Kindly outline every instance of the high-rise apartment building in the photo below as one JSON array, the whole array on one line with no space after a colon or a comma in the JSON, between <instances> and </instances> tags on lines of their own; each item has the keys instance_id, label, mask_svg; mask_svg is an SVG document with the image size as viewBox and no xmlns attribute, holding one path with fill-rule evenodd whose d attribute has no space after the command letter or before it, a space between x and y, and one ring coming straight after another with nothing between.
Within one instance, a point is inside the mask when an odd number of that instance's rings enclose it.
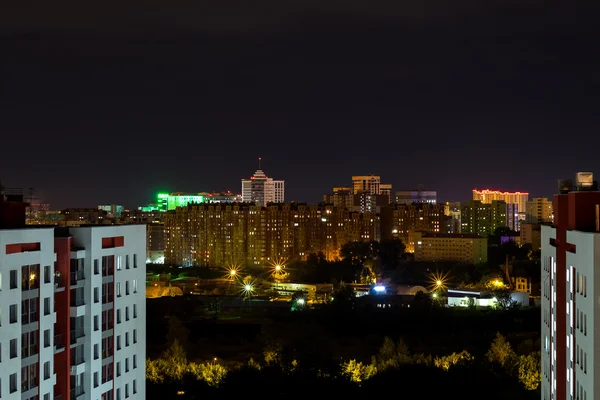
<instances>
[{"instance_id":1,"label":"high-rise apartment building","mask_svg":"<svg viewBox=\"0 0 600 400\"><path fill-rule=\"evenodd\" d=\"M0 200L0 369L0 399L104 399L145 398L145 227L135 225L82 227L78 228L26 227L17 223L18 216L6 218L6 209Z\"/></svg>"},{"instance_id":2,"label":"high-rise apartment building","mask_svg":"<svg viewBox=\"0 0 600 400\"><path fill-rule=\"evenodd\" d=\"M542 367L541 398L545 400L596 399L600 394L597 388L598 376L598 347L600 342L598 292L600 285L600 256L600 193L595 182L578 181L576 187L563 181L559 184L560 194L553 196L554 221L552 225L542 225L542 277L542 302L541 363Z\"/></svg>"},{"instance_id":3,"label":"high-rise apartment building","mask_svg":"<svg viewBox=\"0 0 600 400\"><path fill-rule=\"evenodd\" d=\"M379 240L379 216L373 213L360 213L327 205L310 206L299 204L275 204L263 207L246 203L229 205L192 205L167 213L165 217L165 263L177 265L221 266L235 265L252 266L265 266L280 259L301 259L312 253L324 253L328 260L338 259L341 246L350 241L367 241Z\"/></svg>"},{"instance_id":4,"label":"high-rise apartment building","mask_svg":"<svg viewBox=\"0 0 600 400\"><path fill-rule=\"evenodd\" d=\"M446 217L446 233L461 233L461 202L446 202L444 205L444 213Z\"/></svg>"},{"instance_id":5,"label":"high-rise apartment building","mask_svg":"<svg viewBox=\"0 0 600 400\"><path fill-rule=\"evenodd\" d=\"M392 204L381 209L381 235L383 239L399 238L406 244L408 253L413 251L409 239L409 232L414 231L422 231L432 233L443 233L445 224L444 205L440 204L414 203L412 204Z\"/></svg>"},{"instance_id":6,"label":"high-rise apartment building","mask_svg":"<svg viewBox=\"0 0 600 400\"><path fill-rule=\"evenodd\" d=\"M525 192L503 192L495 190L491 190L487 189L481 190L473 189L473 200L477 200L482 202L484 204L491 204L493 200L503 201L507 204L517 204L519 213L525 212L527 203L529 198L529 193Z\"/></svg>"},{"instance_id":7,"label":"high-rise apartment building","mask_svg":"<svg viewBox=\"0 0 600 400\"><path fill-rule=\"evenodd\" d=\"M327 194L323 196L323 202L326 204L332 204L336 207L342 209L352 209L354 202L354 196L352 188L348 187L333 187L333 194Z\"/></svg>"},{"instance_id":8,"label":"high-rise apartment building","mask_svg":"<svg viewBox=\"0 0 600 400\"><path fill-rule=\"evenodd\" d=\"M381 194L380 181L380 176L369 174L371 175L353 176L352 175L353 189L354 194L357 194L361 192L367 192L373 194Z\"/></svg>"},{"instance_id":9,"label":"high-rise apartment building","mask_svg":"<svg viewBox=\"0 0 600 400\"><path fill-rule=\"evenodd\" d=\"M266 206L270 203L284 203L285 185L283 180L274 180L266 176L264 172L259 168L250 179L242 179L242 202L253 203L260 206Z\"/></svg>"},{"instance_id":10,"label":"high-rise apartment building","mask_svg":"<svg viewBox=\"0 0 600 400\"><path fill-rule=\"evenodd\" d=\"M396 203L403 204L422 203L433 204L437 203L437 191L426 190L422 187L420 187L415 190L397 191L395 198Z\"/></svg>"},{"instance_id":11,"label":"high-rise apartment building","mask_svg":"<svg viewBox=\"0 0 600 400\"><path fill-rule=\"evenodd\" d=\"M525 212L525 221L528 223L538 224L541 223L551 223L553 218L553 210L552 201L546 198L535 198L531 201L527 202Z\"/></svg>"},{"instance_id":12,"label":"high-rise apartment building","mask_svg":"<svg viewBox=\"0 0 600 400\"><path fill-rule=\"evenodd\" d=\"M487 262L487 239L478 235L470 234L426 233L428 232L415 231L409 233L409 243L413 243L415 261L428 261L432 262L451 261L457 261L475 265Z\"/></svg>"},{"instance_id":13,"label":"high-rise apartment building","mask_svg":"<svg viewBox=\"0 0 600 400\"><path fill-rule=\"evenodd\" d=\"M507 204L501 200L492 200L491 203L483 203L478 200L473 200L461 206L461 233L469 233L483 236L487 236L493 233L498 227L507 227Z\"/></svg>"}]
</instances>

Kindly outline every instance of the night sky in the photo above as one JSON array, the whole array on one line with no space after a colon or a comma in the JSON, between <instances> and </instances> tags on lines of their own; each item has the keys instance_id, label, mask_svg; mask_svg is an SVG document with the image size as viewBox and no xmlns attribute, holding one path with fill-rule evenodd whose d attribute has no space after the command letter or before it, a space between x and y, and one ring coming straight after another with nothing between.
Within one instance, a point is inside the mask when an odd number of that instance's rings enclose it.
<instances>
[{"instance_id":1,"label":"night sky","mask_svg":"<svg viewBox=\"0 0 600 400\"><path fill-rule=\"evenodd\" d=\"M240 179L252 175L261 156L266 174L286 181L286 199L317 203L333 186L350 185L351 174L378 174L396 190L411 189L420 184L438 191L439 200L469 200L473 187L528 191L536 197L554 194L557 178L571 178L577 170L600 172L600 66L598 8L568 1L560 8L529 0L481 1L332 1L328 0L132 1L72 2L3 0L0 9L0 179L6 187L34 187L54 209L112 203L133 207L149 202L159 189L173 191L240 191Z\"/></svg>"}]
</instances>

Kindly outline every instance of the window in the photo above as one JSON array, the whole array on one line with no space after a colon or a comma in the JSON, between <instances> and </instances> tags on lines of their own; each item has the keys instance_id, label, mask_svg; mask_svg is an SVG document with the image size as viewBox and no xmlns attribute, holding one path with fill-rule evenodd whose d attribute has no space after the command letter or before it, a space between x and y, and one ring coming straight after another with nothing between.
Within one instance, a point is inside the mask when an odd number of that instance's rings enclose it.
<instances>
[{"instance_id":1,"label":"window","mask_svg":"<svg viewBox=\"0 0 600 400\"><path fill-rule=\"evenodd\" d=\"M13 374L11 374L9 379L10 379L9 385L10 387L9 389L10 393L15 393L17 390L17 374L15 373Z\"/></svg>"},{"instance_id":2,"label":"window","mask_svg":"<svg viewBox=\"0 0 600 400\"><path fill-rule=\"evenodd\" d=\"M121 392L120 388L117 388L116 396L117 400L121 400Z\"/></svg>"},{"instance_id":3,"label":"window","mask_svg":"<svg viewBox=\"0 0 600 400\"><path fill-rule=\"evenodd\" d=\"M38 354L38 334L35 330L31 332L21 334L21 357L24 358L33 356Z\"/></svg>"},{"instance_id":4,"label":"window","mask_svg":"<svg viewBox=\"0 0 600 400\"><path fill-rule=\"evenodd\" d=\"M133 332L133 342L134 344L137 343L137 329L134 329Z\"/></svg>"},{"instance_id":5,"label":"window","mask_svg":"<svg viewBox=\"0 0 600 400\"><path fill-rule=\"evenodd\" d=\"M45 393L43 399L46 400L50 400L50 393Z\"/></svg>"},{"instance_id":6,"label":"window","mask_svg":"<svg viewBox=\"0 0 600 400\"><path fill-rule=\"evenodd\" d=\"M11 305L10 304L9 313L9 321L12 325L12 323L16 323L18 319L17 314L17 305L15 304Z\"/></svg>"},{"instance_id":7,"label":"window","mask_svg":"<svg viewBox=\"0 0 600 400\"><path fill-rule=\"evenodd\" d=\"M122 270L122 258L121 256L117 256L116 259L116 265L117 263L116 269L118 270Z\"/></svg>"},{"instance_id":8,"label":"window","mask_svg":"<svg viewBox=\"0 0 600 400\"><path fill-rule=\"evenodd\" d=\"M49 361L44 363L44 380L46 380L50 379L50 363Z\"/></svg>"},{"instance_id":9,"label":"window","mask_svg":"<svg viewBox=\"0 0 600 400\"><path fill-rule=\"evenodd\" d=\"M22 276L21 287L22 291L34 290L39 288L39 265L28 265L21 267Z\"/></svg>"},{"instance_id":10,"label":"window","mask_svg":"<svg viewBox=\"0 0 600 400\"><path fill-rule=\"evenodd\" d=\"M17 356L17 339L11 339L10 342L10 359L16 358Z\"/></svg>"},{"instance_id":11,"label":"window","mask_svg":"<svg viewBox=\"0 0 600 400\"><path fill-rule=\"evenodd\" d=\"M133 287L133 293L137 293L137 281L135 278L133 281L132 279Z\"/></svg>"},{"instance_id":12,"label":"window","mask_svg":"<svg viewBox=\"0 0 600 400\"><path fill-rule=\"evenodd\" d=\"M128 255L125 256L126 264L126 269L129 269L130 267L130 256Z\"/></svg>"},{"instance_id":13,"label":"window","mask_svg":"<svg viewBox=\"0 0 600 400\"><path fill-rule=\"evenodd\" d=\"M48 297L49 298L44 298L44 314L45 316L50 315L50 308L51 310L50 304L50 300L52 300Z\"/></svg>"},{"instance_id":14,"label":"window","mask_svg":"<svg viewBox=\"0 0 600 400\"><path fill-rule=\"evenodd\" d=\"M27 300L22 300L22 308L21 312L22 316L22 325L38 321L37 303L37 299L31 299Z\"/></svg>"},{"instance_id":15,"label":"window","mask_svg":"<svg viewBox=\"0 0 600 400\"><path fill-rule=\"evenodd\" d=\"M94 372L93 378L94 382L94 388L98 387L99 385L98 372Z\"/></svg>"},{"instance_id":16,"label":"window","mask_svg":"<svg viewBox=\"0 0 600 400\"><path fill-rule=\"evenodd\" d=\"M128 398L129 396L129 386L127 383L125 386L125 398Z\"/></svg>"},{"instance_id":17,"label":"window","mask_svg":"<svg viewBox=\"0 0 600 400\"><path fill-rule=\"evenodd\" d=\"M98 259L94 259L94 274L97 275L99 274L99 261Z\"/></svg>"},{"instance_id":18,"label":"window","mask_svg":"<svg viewBox=\"0 0 600 400\"><path fill-rule=\"evenodd\" d=\"M133 389L133 394L136 394L137 392L137 384L136 380L133 380L133 384L132 387L133 385L132 391Z\"/></svg>"},{"instance_id":19,"label":"window","mask_svg":"<svg viewBox=\"0 0 600 400\"><path fill-rule=\"evenodd\" d=\"M10 273L10 289L16 289L18 288L17 271L18 270L11 270Z\"/></svg>"},{"instance_id":20,"label":"window","mask_svg":"<svg viewBox=\"0 0 600 400\"><path fill-rule=\"evenodd\" d=\"M134 254L133 257L133 267L136 268L137 268L137 254Z\"/></svg>"},{"instance_id":21,"label":"window","mask_svg":"<svg viewBox=\"0 0 600 400\"><path fill-rule=\"evenodd\" d=\"M120 282L117 282L116 287L117 297L121 297L121 289L120 291L121 287Z\"/></svg>"},{"instance_id":22,"label":"window","mask_svg":"<svg viewBox=\"0 0 600 400\"><path fill-rule=\"evenodd\" d=\"M126 332L125 335L125 345L126 347L129 346L129 332Z\"/></svg>"},{"instance_id":23,"label":"window","mask_svg":"<svg viewBox=\"0 0 600 400\"><path fill-rule=\"evenodd\" d=\"M116 375L117 377L121 376L121 363L119 362L117 362L116 369Z\"/></svg>"},{"instance_id":24,"label":"window","mask_svg":"<svg viewBox=\"0 0 600 400\"><path fill-rule=\"evenodd\" d=\"M50 266L44 266L44 283L51 283L51 275Z\"/></svg>"},{"instance_id":25,"label":"window","mask_svg":"<svg viewBox=\"0 0 600 400\"><path fill-rule=\"evenodd\" d=\"M128 305L125 309L125 317L126 321L129 321L129 309Z\"/></svg>"},{"instance_id":26,"label":"window","mask_svg":"<svg viewBox=\"0 0 600 400\"><path fill-rule=\"evenodd\" d=\"M129 358L126 358L125 361L125 372L129 372Z\"/></svg>"},{"instance_id":27,"label":"window","mask_svg":"<svg viewBox=\"0 0 600 400\"><path fill-rule=\"evenodd\" d=\"M126 281L125 284L126 291L126 295L129 295L130 293L130 286L129 281Z\"/></svg>"},{"instance_id":28,"label":"window","mask_svg":"<svg viewBox=\"0 0 600 400\"><path fill-rule=\"evenodd\" d=\"M137 367L137 355L134 354L133 357L133 369L136 369Z\"/></svg>"},{"instance_id":29,"label":"window","mask_svg":"<svg viewBox=\"0 0 600 400\"><path fill-rule=\"evenodd\" d=\"M94 360L99 359L99 346L98 344L94 344Z\"/></svg>"},{"instance_id":30,"label":"window","mask_svg":"<svg viewBox=\"0 0 600 400\"><path fill-rule=\"evenodd\" d=\"M99 329L99 317L100 316L96 315L94 317L94 331L98 331Z\"/></svg>"},{"instance_id":31,"label":"window","mask_svg":"<svg viewBox=\"0 0 600 400\"><path fill-rule=\"evenodd\" d=\"M137 318L137 306L135 303L133 306L133 318Z\"/></svg>"},{"instance_id":32,"label":"window","mask_svg":"<svg viewBox=\"0 0 600 400\"><path fill-rule=\"evenodd\" d=\"M96 287L94 289L94 303L98 303L99 301L99 289L100 288Z\"/></svg>"},{"instance_id":33,"label":"window","mask_svg":"<svg viewBox=\"0 0 600 400\"><path fill-rule=\"evenodd\" d=\"M121 335L117 336L117 350L120 350L121 348L121 336L119 336Z\"/></svg>"},{"instance_id":34,"label":"window","mask_svg":"<svg viewBox=\"0 0 600 400\"><path fill-rule=\"evenodd\" d=\"M121 309L117 309L117 324L120 324L121 322Z\"/></svg>"},{"instance_id":35,"label":"window","mask_svg":"<svg viewBox=\"0 0 600 400\"><path fill-rule=\"evenodd\" d=\"M44 331L44 346L45 348L50 347L51 343L50 330L48 329Z\"/></svg>"}]
</instances>

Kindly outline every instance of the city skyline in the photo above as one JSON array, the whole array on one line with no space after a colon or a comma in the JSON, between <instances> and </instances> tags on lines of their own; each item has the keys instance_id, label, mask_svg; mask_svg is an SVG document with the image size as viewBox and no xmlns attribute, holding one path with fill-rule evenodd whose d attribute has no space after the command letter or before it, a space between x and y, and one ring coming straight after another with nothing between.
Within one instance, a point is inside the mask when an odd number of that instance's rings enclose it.
<instances>
[{"instance_id":1,"label":"city skyline","mask_svg":"<svg viewBox=\"0 0 600 400\"><path fill-rule=\"evenodd\" d=\"M555 192L556 180L580 170L599 171L597 96L599 54L591 51L598 26L585 6L553 7L530 0L496 4L467 1L458 8L437 0L425 7L413 3L381 2L367 6L362 2L275 2L222 4L191 2L175 7L169 3L128 0L91 9L73 0L50 4L4 5L0 18L0 38L4 54L1 70L5 78L0 94L0 113L3 155L0 164L0 177L5 186L42 189L48 202L57 208L115 202L131 206L144 203L157 191L237 190L240 180L255 171L256 157L264 157L264 170L288 183L286 198L313 203L354 174L375 173L401 191L421 184L438 191L441 200L467 200L472 188L485 187L510 191L521 190L545 198ZM559 138L571 142L575 150L567 151Z\"/></svg>"}]
</instances>

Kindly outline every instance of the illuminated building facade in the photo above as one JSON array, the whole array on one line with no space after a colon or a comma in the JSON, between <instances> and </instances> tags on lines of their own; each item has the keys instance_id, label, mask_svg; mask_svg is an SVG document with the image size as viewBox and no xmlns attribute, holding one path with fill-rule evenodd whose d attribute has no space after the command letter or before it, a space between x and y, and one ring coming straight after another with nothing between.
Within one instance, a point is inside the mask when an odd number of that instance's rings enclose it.
<instances>
[{"instance_id":1,"label":"illuminated building facade","mask_svg":"<svg viewBox=\"0 0 600 400\"><path fill-rule=\"evenodd\" d=\"M484 204L491 204L493 200L499 201L503 201L507 204L517 204L518 208L518 212L525 212L527 203L529 199L529 193L525 192L503 192L495 190L490 190L486 189L482 190L473 189L473 200L477 200L482 202Z\"/></svg>"},{"instance_id":2,"label":"illuminated building facade","mask_svg":"<svg viewBox=\"0 0 600 400\"><path fill-rule=\"evenodd\" d=\"M444 205L444 213L446 217L446 233L461 233L461 202L446 202Z\"/></svg>"},{"instance_id":3,"label":"illuminated building facade","mask_svg":"<svg viewBox=\"0 0 600 400\"><path fill-rule=\"evenodd\" d=\"M329 261L337 259L342 245L350 241L370 241L379 239L379 219L376 214L368 213L361 214L329 205L312 206L297 204L274 204L264 207L247 203L237 204L190 205L165 214L165 263L174 265L225 266L231 265L254 266L266 266L278 259L304 259L308 254L323 252Z\"/></svg>"},{"instance_id":4,"label":"illuminated building facade","mask_svg":"<svg viewBox=\"0 0 600 400\"><path fill-rule=\"evenodd\" d=\"M193 193L175 192L177 193L157 193L157 203L139 207L138 210L145 212L163 212L176 209L178 207L184 207L190 204L213 203L233 203L242 201L242 195L229 192L217 192L211 193L207 192Z\"/></svg>"},{"instance_id":5,"label":"illuminated building facade","mask_svg":"<svg viewBox=\"0 0 600 400\"><path fill-rule=\"evenodd\" d=\"M323 202L326 204L331 204L338 208L345 209L351 209L354 205L354 198L353 189L349 187L333 187L333 194L327 194L323 196Z\"/></svg>"},{"instance_id":6,"label":"illuminated building facade","mask_svg":"<svg viewBox=\"0 0 600 400\"><path fill-rule=\"evenodd\" d=\"M527 202L525 212L526 215L525 220L527 223L531 223L535 224L540 223L551 223L553 219L553 208L552 201L546 198L535 198L531 201Z\"/></svg>"},{"instance_id":7,"label":"illuminated building facade","mask_svg":"<svg viewBox=\"0 0 600 400\"><path fill-rule=\"evenodd\" d=\"M401 239L407 246L407 252L413 252L409 247L408 235L410 231L423 231L433 233L442 233L445 225L444 204L413 203L411 204L392 204L381 208L381 236L386 239L397 238Z\"/></svg>"},{"instance_id":8,"label":"illuminated building facade","mask_svg":"<svg viewBox=\"0 0 600 400\"><path fill-rule=\"evenodd\" d=\"M595 182L578 182L573 189L569 183L565 188L559 184L560 194L554 196L553 202L554 218L553 225L541 225L542 289L541 370L541 399L548 400L595 399L599 397L596 387L598 380L598 354L600 318L598 299L600 284L600 256L600 193Z\"/></svg>"},{"instance_id":9,"label":"illuminated building facade","mask_svg":"<svg viewBox=\"0 0 600 400\"><path fill-rule=\"evenodd\" d=\"M489 203L483 203L478 200L473 200L461 206L461 233L469 233L483 236L487 236L491 234L498 228L507 226L507 205L504 201L498 200L494 200Z\"/></svg>"},{"instance_id":10,"label":"illuminated building facade","mask_svg":"<svg viewBox=\"0 0 600 400\"><path fill-rule=\"evenodd\" d=\"M124 211L124 207L121 205L109 204L111 205L100 205L98 206L98 210L106 211L109 214L115 217L120 217L123 211Z\"/></svg>"},{"instance_id":11,"label":"illuminated building facade","mask_svg":"<svg viewBox=\"0 0 600 400\"><path fill-rule=\"evenodd\" d=\"M409 232L409 243L412 243L414 247L414 257L415 261L429 261L433 262L452 261L462 262L475 265L487 262L487 238L472 234L458 234L430 233L417 231Z\"/></svg>"},{"instance_id":12,"label":"illuminated building facade","mask_svg":"<svg viewBox=\"0 0 600 400\"><path fill-rule=\"evenodd\" d=\"M266 176L264 172L259 168L249 179L242 179L242 201L248 203L253 203L259 206L266 206L270 203L284 203L285 187L285 182L282 180L274 180Z\"/></svg>"},{"instance_id":13,"label":"illuminated building facade","mask_svg":"<svg viewBox=\"0 0 600 400\"><path fill-rule=\"evenodd\" d=\"M392 184L381 184L380 176L369 174L371 175L352 176L352 182L353 194L358 194L364 192L376 195L383 195L387 196L388 204L391 200Z\"/></svg>"}]
</instances>

